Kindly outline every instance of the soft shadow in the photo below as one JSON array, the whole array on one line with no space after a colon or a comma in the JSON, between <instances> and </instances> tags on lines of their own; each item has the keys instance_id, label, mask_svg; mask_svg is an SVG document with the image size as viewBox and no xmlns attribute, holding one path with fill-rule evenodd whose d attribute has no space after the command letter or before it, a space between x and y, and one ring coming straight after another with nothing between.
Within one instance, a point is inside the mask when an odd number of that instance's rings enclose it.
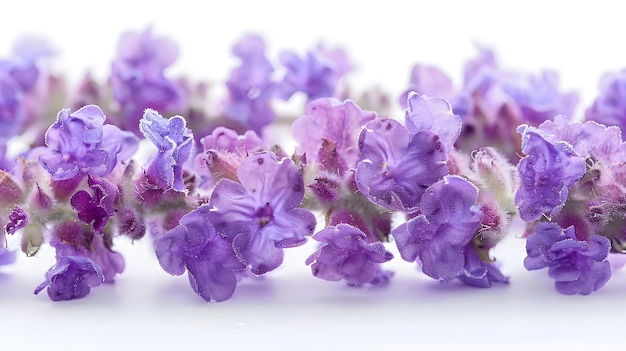
<instances>
[{"instance_id":1,"label":"soft shadow","mask_svg":"<svg viewBox=\"0 0 626 351\"><path fill-rule=\"evenodd\" d=\"M260 300L268 301L276 299L276 288L272 279L267 279L264 277L247 277L238 283L232 299L241 302L247 301L256 302Z\"/></svg>"}]
</instances>

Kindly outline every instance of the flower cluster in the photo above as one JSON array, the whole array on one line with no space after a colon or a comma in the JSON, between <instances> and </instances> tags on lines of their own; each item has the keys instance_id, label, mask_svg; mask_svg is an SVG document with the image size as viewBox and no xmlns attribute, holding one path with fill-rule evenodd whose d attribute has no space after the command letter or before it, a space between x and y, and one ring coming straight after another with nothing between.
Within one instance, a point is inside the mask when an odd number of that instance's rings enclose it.
<instances>
[{"instance_id":1,"label":"flower cluster","mask_svg":"<svg viewBox=\"0 0 626 351\"><path fill-rule=\"evenodd\" d=\"M54 249L56 261L33 292L45 291L53 301L83 298L100 285L114 283L125 268L125 259L115 250L118 241L150 240L161 269L172 275L187 274L192 290L206 301L224 301L234 296L241 280L270 274L282 265L286 249L303 245L311 238L317 245L303 262L314 277L356 286L389 284L395 275L385 264L394 258L387 245L396 245L400 257L437 282L459 281L471 287L487 288L510 282L493 250L509 235L513 220L526 221L527 270L546 269L561 294L590 294L605 285L611 276L610 255L626 252L626 147L620 128L625 127L623 73L605 78L600 96L587 111L584 124L569 119L577 100L576 94L559 92L555 72L544 72L537 76L500 69L491 50L480 50L478 57L466 63L463 86L459 88L438 68L419 64L412 69L409 87L399 100L404 115L388 114L388 98L374 89L355 95L344 78L352 68L344 51L319 45L303 55L284 49L274 63L266 54L263 38L248 34L233 46L232 53L240 61L224 83L226 95L214 107L208 104L206 84L171 76L166 70L177 60L178 48L169 38L155 36L151 29L123 34L107 81L102 85L87 75L75 90L68 90L55 75L40 68L39 62L50 58L53 51L39 41L28 41L16 46L15 58L0 61L0 226L0 266L14 263L19 249L27 256L38 255L43 244ZM269 143L271 130L289 131L288 127L265 128L276 121L275 102L303 94L307 103L289 125L296 149ZM20 135L30 148L15 150L6 147Z\"/></svg>"}]
</instances>

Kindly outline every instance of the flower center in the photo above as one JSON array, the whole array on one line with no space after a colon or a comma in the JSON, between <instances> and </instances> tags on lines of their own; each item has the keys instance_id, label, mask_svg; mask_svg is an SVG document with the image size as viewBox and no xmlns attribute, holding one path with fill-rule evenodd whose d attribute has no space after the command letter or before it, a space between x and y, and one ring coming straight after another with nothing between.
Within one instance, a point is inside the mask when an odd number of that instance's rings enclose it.
<instances>
[{"instance_id":1,"label":"flower center","mask_svg":"<svg viewBox=\"0 0 626 351\"><path fill-rule=\"evenodd\" d=\"M259 223L260 227L262 228L266 225L272 220L273 216L273 211L268 202L262 207L260 208L256 211L255 216L257 223Z\"/></svg>"}]
</instances>

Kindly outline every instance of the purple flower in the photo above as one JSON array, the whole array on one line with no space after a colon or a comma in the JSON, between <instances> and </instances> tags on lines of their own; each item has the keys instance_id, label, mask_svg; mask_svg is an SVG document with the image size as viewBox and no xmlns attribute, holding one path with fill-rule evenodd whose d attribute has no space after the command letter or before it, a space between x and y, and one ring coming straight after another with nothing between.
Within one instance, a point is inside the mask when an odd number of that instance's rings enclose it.
<instances>
[{"instance_id":1,"label":"purple flower","mask_svg":"<svg viewBox=\"0 0 626 351\"><path fill-rule=\"evenodd\" d=\"M592 120L603 124L609 126L613 125L617 126L624 132L626 127L626 69L619 72L605 75L600 82L600 93L594 102L592 106L587 109L585 115L585 120ZM621 133L623 138L626 133Z\"/></svg>"},{"instance_id":2,"label":"purple flower","mask_svg":"<svg viewBox=\"0 0 626 351\"><path fill-rule=\"evenodd\" d=\"M123 272L125 265L124 259L121 254L111 250L111 237L107 238L103 235L99 233L95 233L89 228L77 222L62 222L53 227L53 237L50 241L50 245L55 247L58 261L62 257L84 257L90 259L98 268L104 278L105 283L113 283L117 274Z\"/></svg>"},{"instance_id":3,"label":"purple flower","mask_svg":"<svg viewBox=\"0 0 626 351\"><path fill-rule=\"evenodd\" d=\"M225 103L225 114L230 118L236 121L246 129L251 129L260 134L262 128L273 121L276 116L271 105L271 101L274 95L275 86L271 79L274 68L265 55L265 44L259 36L248 35L235 45L232 51L234 55L241 59L242 63L232 71L226 85L230 96Z\"/></svg>"},{"instance_id":4,"label":"purple flower","mask_svg":"<svg viewBox=\"0 0 626 351\"><path fill-rule=\"evenodd\" d=\"M15 234L16 231L25 227L28 223L28 215L21 207L16 205L13 210L9 213L8 217L9 221L6 225L5 228L7 234Z\"/></svg>"},{"instance_id":5,"label":"purple flower","mask_svg":"<svg viewBox=\"0 0 626 351\"><path fill-rule=\"evenodd\" d=\"M91 226L97 232L102 232L110 217L114 215L115 211L114 204L118 201L119 191L118 187L107 180L103 178L97 179L89 176L88 184L93 192L93 196L85 190L79 190L71 197L70 202L71 206L76 210L78 219Z\"/></svg>"},{"instance_id":6,"label":"purple flower","mask_svg":"<svg viewBox=\"0 0 626 351\"><path fill-rule=\"evenodd\" d=\"M559 114L572 115L578 102L578 96L575 92L561 93L559 90L557 73L552 71L543 71L540 76L510 77L513 79L504 79L502 83L504 91L514 100L518 107L523 121L536 125L548 120Z\"/></svg>"},{"instance_id":7,"label":"purple flower","mask_svg":"<svg viewBox=\"0 0 626 351\"><path fill-rule=\"evenodd\" d=\"M495 283L508 283L508 278L501 273L495 263L486 262L481 259L472 245L470 245L464 249L465 259L465 264L462 271L458 274L457 278L466 285L483 288L490 288Z\"/></svg>"},{"instance_id":8,"label":"purple flower","mask_svg":"<svg viewBox=\"0 0 626 351\"><path fill-rule=\"evenodd\" d=\"M336 172L343 174L350 169L354 169L359 159L359 152L356 146L359 133L363 125L377 117L374 112L361 110L356 104L349 100L341 102L333 98L323 98L309 102L306 106L305 114L293 122L292 131L294 138L299 144L297 151L305 154L308 162L319 162L327 172Z\"/></svg>"},{"instance_id":9,"label":"purple flower","mask_svg":"<svg viewBox=\"0 0 626 351\"><path fill-rule=\"evenodd\" d=\"M408 130L397 121L389 119L376 119L367 123L361 132L358 142L358 147L365 159L358 163L355 177L359 191L372 202L388 209L410 212L416 210L421 197L426 188L448 173L446 165L447 151L437 135L428 130L422 130L410 135Z\"/></svg>"},{"instance_id":10,"label":"purple flower","mask_svg":"<svg viewBox=\"0 0 626 351\"><path fill-rule=\"evenodd\" d=\"M262 140L254 131L248 130L244 134L240 135L234 130L221 126L214 129L212 133L202 138L203 152L197 155L194 160L193 168L196 173L201 179L200 188L212 187L219 179L226 178L236 180L236 172L238 167L241 163L248 155L260 150L263 144Z\"/></svg>"},{"instance_id":11,"label":"purple flower","mask_svg":"<svg viewBox=\"0 0 626 351\"><path fill-rule=\"evenodd\" d=\"M175 60L178 55L178 50L174 42L167 38L153 36L150 28L140 33L130 32L123 34L118 44L118 55L112 65L112 74L110 80L115 100L119 103L122 109L122 127L139 135L138 123L145 109L150 108L160 111L179 110L185 105L185 99L182 87L165 77L164 72Z\"/></svg>"},{"instance_id":12,"label":"purple flower","mask_svg":"<svg viewBox=\"0 0 626 351\"><path fill-rule=\"evenodd\" d=\"M239 183L228 179L223 179L216 185L209 202L211 209L208 215L218 233L232 239L235 252L240 260L254 273L260 275L277 268L283 261L283 248L301 245L314 230L316 223L315 217L310 211L298 208L304 196L304 186L302 176L292 161L286 158L279 160L272 152L263 152L252 155L243 161L237 172Z\"/></svg>"},{"instance_id":13,"label":"purple flower","mask_svg":"<svg viewBox=\"0 0 626 351\"><path fill-rule=\"evenodd\" d=\"M319 278L331 281L345 280L349 284L359 285L370 283L376 279L380 270L380 264L390 260L394 257L390 252L386 251L382 243L378 241L373 242L359 229L347 224L339 224L334 227L328 227L313 235L313 239L324 244L305 261L307 265L312 264L311 268L313 275Z\"/></svg>"},{"instance_id":14,"label":"purple flower","mask_svg":"<svg viewBox=\"0 0 626 351\"><path fill-rule=\"evenodd\" d=\"M13 78L3 72L0 67L0 142L5 143L10 138L18 134L22 127L25 116L23 105L23 94L21 89L17 83L13 79Z\"/></svg>"},{"instance_id":15,"label":"purple flower","mask_svg":"<svg viewBox=\"0 0 626 351\"><path fill-rule=\"evenodd\" d=\"M99 267L90 259L86 257L76 256L63 256L58 258L57 264L45 273L45 281L37 287L34 293L37 294L47 287L47 292L51 300L56 301L77 299L87 296L90 292L91 288L99 286L104 280L103 274Z\"/></svg>"},{"instance_id":16,"label":"purple flower","mask_svg":"<svg viewBox=\"0 0 626 351\"><path fill-rule=\"evenodd\" d=\"M139 127L142 134L156 146L159 151L148 167L145 175L163 190L172 189L179 192L186 192L183 177L183 165L187 160L191 154L194 144L193 134L186 126L186 122L184 118L180 116L174 116L167 120L152 109L146 109L143 117L140 121Z\"/></svg>"},{"instance_id":17,"label":"purple flower","mask_svg":"<svg viewBox=\"0 0 626 351\"><path fill-rule=\"evenodd\" d=\"M549 267L548 275L555 280L556 290L563 294L576 294L587 295L603 287L610 278L611 274L610 264L607 259L610 246L609 240L596 234L585 241L581 241L577 237L573 226L563 229L556 224L543 222L538 224L534 233L528 237L526 244L527 256L524 261L525 269L534 270Z\"/></svg>"},{"instance_id":18,"label":"purple flower","mask_svg":"<svg viewBox=\"0 0 626 351\"><path fill-rule=\"evenodd\" d=\"M412 135L422 130L429 130L438 135L447 152L451 152L454 148L454 144L460 134L462 122L460 117L454 114L450 105L444 99L423 96L411 91L408 97L408 106L405 112L405 123L407 128Z\"/></svg>"},{"instance_id":19,"label":"purple flower","mask_svg":"<svg viewBox=\"0 0 626 351\"><path fill-rule=\"evenodd\" d=\"M201 139L201 143L205 152L208 150L213 150L224 151L234 153L241 155L246 155L260 148L263 144L262 140L254 131L250 130L246 131L244 134L240 135L235 131L222 126L215 128L211 134L206 136Z\"/></svg>"},{"instance_id":20,"label":"purple flower","mask_svg":"<svg viewBox=\"0 0 626 351\"><path fill-rule=\"evenodd\" d=\"M331 60L323 55L321 52L309 51L304 58L300 58L297 54L290 51L285 51L280 54L280 61L287 71L280 85L282 99L287 100L296 92L302 92L306 94L309 102L319 98L328 97L332 96L337 86L340 76L336 74L337 68Z\"/></svg>"},{"instance_id":21,"label":"purple flower","mask_svg":"<svg viewBox=\"0 0 626 351\"><path fill-rule=\"evenodd\" d=\"M574 122L566 116L562 115L558 115L551 121L547 121L541 124L537 129L540 130L545 139L552 143L559 141L564 141L570 144L576 153L582 157L587 158L592 158L596 161L600 161L605 167L610 168L612 165L626 162L626 143L622 141L621 130L615 126L606 126L593 121L588 121L584 123Z\"/></svg>"},{"instance_id":22,"label":"purple flower","mask_svg":"<svg viewBox=\"0 0 626 351\"><path fill-rule=\"evenodd\" d=\"M466 65L463 90L451 101L455 112L463 116L464 128L462 134L457 143L457 147L469 152L484 146L496 146L513 162L518 159L519 145L510 141L518 139L514 129L523 122L534 126L559 114L571 114L578 100L576 93L563 93L558 90L558 77L552 72L542 72L540 76L502 70L498 65L493 53L489 50L480 49L478 58L471 61Z\"/></svg>"},{"instance_id":23,"label":"purple flower","mask_svg":"<svg viewBox=\"0 0 626 351\"><path fill-rule=\"evenodd\" d=\"M39 154L39 160L42 165L52 176L52 180L59 181L82 176L83 172L89 175L103 177L109 175L119 161L123 161L131 157L137 148L138 142L136 138L129 133L121 130L113 125L103 125L106 117L100 108L94 105L88 105L72 113L66 109L60 111L57 117L57 121L46 131L46 142L47 148Z\"/></svg>"},{"instance_id":24,"label":"purple flower","mask_svg":"<svg viewBox=\"0 0 626 351\"><path fill-rule=\"evenodd\" d=\"M558 141L554 143L549 143L537 129L523 125L518 128L518 133L522 134L522 150L526 156L520 160L518 165L521 185L516 193L515 202L519 209L521 218L525 221L530 222L540 219L544 214L550 216L557 214L563 207L568 197L569 187L582 178L586 171L585 160L576 154L569 143Z\"/></svg>"},{"instance_id":25,"label":"purple flower","mask_svg":"<svg viewBox=\"0 0 626 351\"><path fill-rule=\"evenodd\" d=\"M453 96L453 84L449 77L437 68L433 66L426 66L419 64L413 66L411 73L409 87L400 97L400 105L405 110L408 106L407 100L410 92L415 92L422 96L423 95L446 99L451 99Z\"/></svg>"},{"instance_id":26,"label":"purple flower","mask_svg":"<svg viewBox=\"0 0 626 351\"><path fill-rule=\"evenodd\" d=\"M461 273L466 265L465 254L466 248L480 228L480 223L482 215L476 203L478 195L478 188L461 177L448 175L428 188L421 199L420 204L421 214L391 231L403 260L411 262L419 260L422 266L422 271L430 277L441 280L448 280L454 278Z\"/></svg>"},{"instance_id":27,"label":"purple flower","mask_svg":"<svg viewBox=\"0 0 626 351\"><path fill-rule=\"evenodd\" d=\"M187 270L192 289L207 302L212 299L219 302L228 299L233 295L237 281L236 272L243 270L245 266L238 260L233 251L231 240L223 237L218 234L209 220L209 207L205 205L194 210L182 218L179 225L156 239L155 244L156 255L162 268L167 272L173 275L181 275Z\"/></svg>"}]
</instances>

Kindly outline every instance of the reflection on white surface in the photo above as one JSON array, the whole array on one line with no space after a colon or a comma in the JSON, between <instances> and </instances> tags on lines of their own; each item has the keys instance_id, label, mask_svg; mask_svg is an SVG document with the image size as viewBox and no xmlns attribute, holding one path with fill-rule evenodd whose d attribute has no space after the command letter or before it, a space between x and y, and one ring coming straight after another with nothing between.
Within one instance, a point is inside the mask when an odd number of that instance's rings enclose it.
<instances>
[{"instance_id":1,"label":"reflection on white surface","mask_svg":"<svg viewBox=\"0 0 626 351\"><path fill-rule=\"evenodd\" d=\"M165 345L209 348L247 345L256 349L277 349L318 350L319 343L350 350L403 349L412 350L422 344L442 344L476 346L512 343L549 344L615 342L610 338L620 335L622 327L613 311L619 310L626 287L626 278L621 271L601 290L589 296L564 296L557 293L545 272L526 272L522 265L524 254L523 241L512 238L498 248L497 256L502 258L503 272L511 277L511 284L485 289L467 287L458 282L439 283L419 273L413 264L402 261L398 256L385 266L396 271L395 277L388 286L357 288L314 278L303 262L314 249L313 243L286 251L285 265L264 278L240 283L232 299L221 303L206 303L193 293L185 276L172 277L160 269L148 241L120 245L128 266L114 284L99 286L85 299L52 303L44 293L34 297L31 292L42 281L44 272L53 264L51 255L29 258L21 257L17 265L3 270L0 278L3 342L17 345L28 340L28 344L54 350L70 348L108 350L115 345L162 349Z\"/></svg>"}]
</instances>

